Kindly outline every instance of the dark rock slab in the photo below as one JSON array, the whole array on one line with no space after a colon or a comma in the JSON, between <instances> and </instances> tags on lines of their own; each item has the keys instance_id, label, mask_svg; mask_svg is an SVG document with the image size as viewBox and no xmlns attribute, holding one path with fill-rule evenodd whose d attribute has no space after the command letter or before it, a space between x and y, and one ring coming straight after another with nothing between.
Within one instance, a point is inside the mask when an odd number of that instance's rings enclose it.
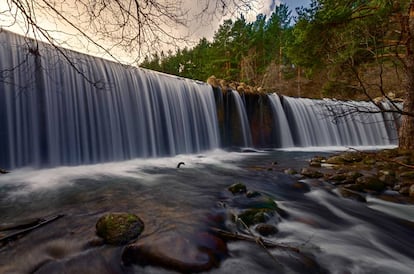
<instances>
[{"instance_id":1,"label":"dark rock slab","mask_svg":"<svg viewBox=\"0 0 414 274\"><path fill-rule=\"evenodd\" d=\"M227 247L225 242L219 238L207 232L202 232L194 234L189 234L174 232L169 232L156 235L152 235L133 244L126 246L122 255L122 260L126 265L135 264L143 266L149 265L161 267L183 273L191 273L207 271L218 266L221 260L227 256Z\"/></svg>"}]
</instances>

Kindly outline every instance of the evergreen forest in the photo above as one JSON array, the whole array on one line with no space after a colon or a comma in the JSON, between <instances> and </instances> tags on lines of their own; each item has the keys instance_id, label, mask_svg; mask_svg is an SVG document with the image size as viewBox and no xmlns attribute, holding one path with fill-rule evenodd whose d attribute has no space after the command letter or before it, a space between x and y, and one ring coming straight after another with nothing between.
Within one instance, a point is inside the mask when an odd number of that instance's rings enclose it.
<instances>
[{"instance_id":1,"label":"evergreen forest","mask_svg":"<svg viewBox=\"0 0 414 274\"><path fill-rule=\"evenodd\" d=\"M241 13L236 20L229 19L224 21L215 32L212 42L203 37L193 48L184 47L175 51L155 52L150 56L146 56L140 66L146 68L188 78L205 81L209 77L213 75L228 82L242 82L255 88L255 91L274 92L286 95L316 98L333 97L340 99L373 99L380 96L393 97L402 97L405 88L401 84L404 77L404 62L401 61L405 54L404 27L409 1L375 0L341 1L325 0L312 0L310 6L296 9L296 16L284 3L276 7L269 17L260 13L253 22L248 22Z\"/></svg>"}]
</instances>

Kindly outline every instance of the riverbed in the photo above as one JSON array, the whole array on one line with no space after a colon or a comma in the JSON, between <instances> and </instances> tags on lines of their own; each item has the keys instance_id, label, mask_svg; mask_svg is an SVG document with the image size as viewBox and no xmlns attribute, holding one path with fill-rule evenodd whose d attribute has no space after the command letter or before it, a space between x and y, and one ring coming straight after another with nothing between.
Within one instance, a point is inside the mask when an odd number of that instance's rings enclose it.
<instances>
[{"instance_id":1,"label":"riverbed","mask_svg":"<svg viewBox=\"0 0 414 274\"><path fill-rule=\"evenodd\" d=\"M95 234L95 224L99 217L109 212L130 212L139 216L145 223L144 237L172 231L192 231L206 225L206 217L216 210L229 186L239 182L245 184L247 188L271 196L286 214L282 218L267 221L277 226L278 232L267 240L297 248L313 262L307 264L304 259L277 249L263 249L255 243L240 241L228 242L228 255L212 273L411 273L414 268L414 205L389 203L368 195L366 203L340 197L334 189L322 183L302 181L309 186L301 190L292 186L298 178L283 173L284 169L291 167L298 169L303 166L315 155L324 155L330 152L294 150L296 151L266 151L232 152L219 150L192 155L179 155L174 157L146 159L92 165L59 167L46 169L19 169L0 177L0 224L12 224L23 220L61 215L65 216L0 246L0 273L60 273L64 270L70 273L176 273L156 266L123 265L121 258L124 246L115 247L108 245L95 244L99 240ZM179 162L185 163L177 168Z\"/></svg>"}]
</instances>

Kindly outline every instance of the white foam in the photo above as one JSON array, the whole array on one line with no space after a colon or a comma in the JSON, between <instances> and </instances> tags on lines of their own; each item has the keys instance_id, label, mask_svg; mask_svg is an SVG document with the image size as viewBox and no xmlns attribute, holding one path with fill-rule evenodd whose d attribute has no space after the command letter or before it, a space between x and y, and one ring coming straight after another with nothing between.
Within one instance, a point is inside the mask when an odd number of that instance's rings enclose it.
<instances>
[{"instance_id":1,"label":"white foam","mask_svg":"<svg viewBox=\"0 0 414 274\"><path fill-rule=\"evenodd\" d=\"M344 151L350 150L353 151L366 151L371 150L392 149L398 147L394 145L388 145L384 146L320 146L298 147L291 147L276 149L281 151L296 152L325 152Z\"/></svg>"},{"instance_id":2,"label":"white foam","mask_svg":"<svg viewBox=\"0 0 414 274\"><path fill-rule=\"evenodd\" d=\"M222 150L214 150L202 154L180 155L172 157L137 159L127 161L104 163L92 165L70 166L63 166L54 168L42 169L25 168L14 170L13 172L0 176L0 186L9 185L20 186L24 187L19 190L18 194L21 194L40 189L53 188L70 185L74 180L82 178L97 179L107 176L111 176L141 179L147 182L154 182L163 175L152 172L148 172L148 169L160 168L169 169L167 168L176 169L178 163L183 162L186 164L180 168L196 168L207 165L219 166L226 169L239 169L234 163L247 156L245 153L230 152L226 152Z\"/></svg>"}]
</instances>

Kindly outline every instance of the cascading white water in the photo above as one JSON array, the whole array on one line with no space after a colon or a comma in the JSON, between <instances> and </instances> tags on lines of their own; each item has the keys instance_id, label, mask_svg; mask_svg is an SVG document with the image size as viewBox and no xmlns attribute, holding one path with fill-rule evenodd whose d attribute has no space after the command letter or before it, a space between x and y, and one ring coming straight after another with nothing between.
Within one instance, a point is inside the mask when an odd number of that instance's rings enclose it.
<instances>
[{"instance_id":1,"label":"cascading white water","mask_svg":"<svg viewBox=\"0 0 414 274\"><path fill-rule=\"evenodd\" d=\"M380 146L396 144L396 131L391 122L384 119L383 113L370 113L378 110L372 103L366 102L344 102L326 99L322 100L317 100L302 98L283 97L283 111L281 104L274 99L276 95L268 95L273 108L279 109L276 115L277 121L283 120L287 117L288 125L285 129L280 129L285 132L291 132L292 139L290 142L302 147L311 146ZM290 144L288 140L283 142L286 143Z\"/></svg>"},{"instance_id":2,"label":"cascading white water","mask_svg":"<svg viewBox=\"0 0 414 274\"><path fill-rule=\"evenodd\" d=\"M139 158L174 155L214 149L220 147L219 128L213 90L209 85L185 79L123 65L98 58L60 49L69 59L64 58L54 47L3 31L0 35L0 167L11 169L24 166L48 166L85 164ZM351 104L371 110L372 104L364 102L342 102L331 100L315 100L299 98L283 97L282 104L278 95L272 94L268 96L272 107L274 126L273 130L278 140L271 143L280 147L305 146L364 146L391 145L396 143L395 117L391 115L357 113L342 116L352 110ZM240 133L241 146L250 147L254 145L245 105L239 93L233 90L230 95L233 99L235 120L240 127L235 135ZM233 146L230 139L225 145ZM255 138L261 133L256 131ZM257 123L253 129L258 130ZM249 105L251 109L257 106Z\"/></svg>"},{"instance_id":3,"label":"cascading white water","mask_svg":"<svg viewBox=\"0 0 414 274\"><path fill-rule=\"evenodd\" d=\"M234 100L238 114L240 121L241 128L241 132L243 137L243 141L244 147L251 147L252 145L252 141L251 132L247 115L244 103L240 95L237 91L233 90L231 90Z\"/></svg>"},{"instance_id":4,"label":"cascading white water","mask_svg":"<svg viewBox=\"0 0 414 274\"><path fill-rule=\"evenodd\" d=\"M14 168L24 166L41 166L70 165L112 161L143 157L150 157L188 153L194 153L219 147L219 136L214 96L209 85L136 68L126 66L101 59L69 51L64 51L78 71L50 46L40 43L36 47L35 42L7 32L0 32L0 165L4 168Z\"/></svg>"},{"instance_id":5,"label":"cascading white water","mask_svg":"<svg viewBox=\"0 0 414 274\"><path fill-rule=\"evenodd\" d=\"M276 132L278 144L281 147L293 147L294 145L293 138L290 130L288 121L279 97L280 96L275 93L268 95L273 114L274 126Z\"/></svg>"}]
</instances>

